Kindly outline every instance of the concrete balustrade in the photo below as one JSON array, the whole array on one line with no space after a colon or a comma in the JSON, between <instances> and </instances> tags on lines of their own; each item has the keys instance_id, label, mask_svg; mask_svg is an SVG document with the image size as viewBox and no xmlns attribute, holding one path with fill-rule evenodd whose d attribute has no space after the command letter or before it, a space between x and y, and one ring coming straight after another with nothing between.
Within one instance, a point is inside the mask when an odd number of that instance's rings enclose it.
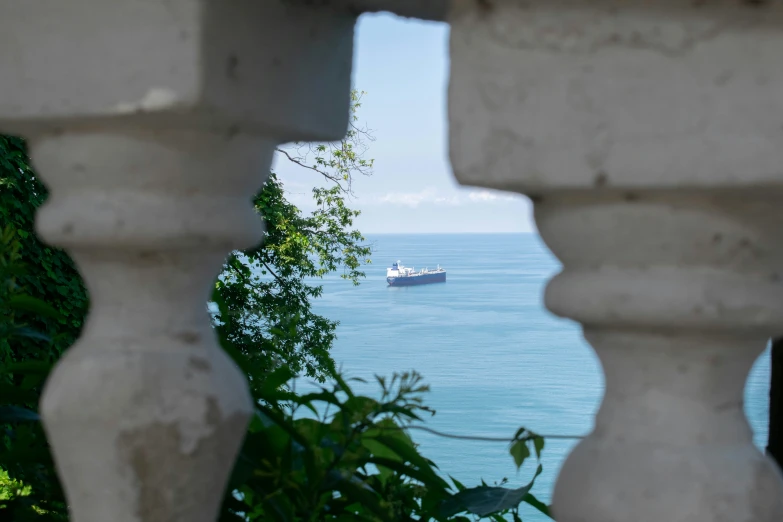
<instances>
[{"instance_id":1,"label":"concrete balustrade","mask_svg":"<svg viewBox=\"0 0 783 522\"><path fill-rule=\"evenodd\" d=\"M450 13L452 69L449 106L452 162L456 177L462 184L515 191L532 196L539 233L564 266L546 290L546 306L556 314L579 322L600 360L606 376L606 393L591 434L569 455L557 481L553 509L557 522L693 522L774 521L783 518L783 483L776 467L755 448L743 408L744 385L749 370L771 336L783 333L782 241L783 151L780 147L783 73L779 66L783 43L783 6L774 3L762 7L732 2L694 3L597 0L589 2L497 0L489 7L463 2Z\"/></svg>"},{"instance_id":2,"label":"concrete balustrade","mask_svg":"<svg viewBox=\"0 0 783 522\"><path fill-rule=\"evenodd\" d=\"M567 460L555 489L554 513L559 522L771 522L783 519L783 484L777 470L753 445L742 407L742 390L748 371L770 336L783 333L782 228L783 102L783 5L733 2L522 0L398 0L306 0L0 1L0 131L27 136L35 166L52 192L37 221L41 237L73 254L92 296L90 317L81 339L65 356L49 380L42 405L44 421L75 522L213 521L252 407L242 375L216 345L203 304L226 253L259 242L262 230L249 201L267 175L274 147L291 140L335 140L343 137L348 122L353 26L359 12L384 10L451 23L450 141L454 173L461 184L519 192L532 197L540 233L565 267L547 288L546 305L556 314L579 321L605 368L607 391L593 430Z\"/></svg>"},{"instance_id":3,"label":"concrete balustrade","mask_svg":"<svg viewBox=\"0 0 783 522\"><path fill-rule=\"evenodd\" d=\"M253 407L243 375L217 345L205 307L214 280L228 252L258 244L264 231L250 201L267 177L276 145L293 140L338 140L346 133L348 122L354 15L330 9L245 0L172 0L167 2L90 0L17 2L2 0L0 13L0 130L28 137L33 163L52 193L36 219L40 237L72 254L89 287L91 311L82 336L57 365L46 386L40 409L74 522L214 522Z\"/></svg>"}]
</instances>

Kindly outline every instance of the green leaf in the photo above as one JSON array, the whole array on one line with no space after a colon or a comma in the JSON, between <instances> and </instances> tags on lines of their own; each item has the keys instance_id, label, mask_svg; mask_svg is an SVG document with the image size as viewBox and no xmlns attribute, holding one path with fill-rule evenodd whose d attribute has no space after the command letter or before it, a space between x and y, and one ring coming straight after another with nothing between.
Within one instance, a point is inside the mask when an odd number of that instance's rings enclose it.
<instances>
[{"instance_id":1,"label":"green leaf","mask_svg":"<svg viewBox=\"0 0 783 522\"><path fill-rule=\"evenodd\" d=\"M53 363L43 360L29 360L25 361L15 362L0 368L0 374L8 373L25 374L31 374L46 375L53 369Z\"/></svg>"},{"instance_id":2,"label":"green leaf","mask_svg":"<svg viewBox=\"0 0 783 522\"><path fill-rule=\"evenodd\" d=\"M552 518L550 511L550 507L536 498L535 496L529 493L523 498L523 501L536 509L548 517Z\"/></svg>"},{"instance_id":3,"label":"green leaf","mask_svg":"<svg viewBox=\"0 0 783 522\"><path fill-rule=\"evenodd\" d=\"M4 402L20 404L33 404L37 403L40 397L36 391L23 389L21 387L8 383L0 383L0 397Z\"/></svg>"},{"instance_id":4,"label":"green leaf","mask_svg":"<svg viewBox=\"0 0 783 522\"><path fill-rule=\"evenodd\" d=\"M427 487L436 490L444 490L448 489L448 485L436 474L430 472L430 470L423 470L410 465L405 464L393 459L389 459L381 457L374 456L367 459L367 463L373 464L377 466L384 466L402 475L419 481Z\"/></svg>"},{"instance_id":5,"label":"green leaf","mask_svg":"<svg viewBox=\"0 0 783 522\"><path fill-rule=\"evenodd\" d=\"M543 451L545 445L545 441L543 437L537 436L533 438L533 440L534 446L537 458L540 459L542 451Z\"/></svg>"},{"instance_id":6,"label":"green leaf","mask_svg":"<svg viewBox=\"0 0 783 522\"><path fill-rule=\"evenodd\" d=\"M359 482L358 485L355 481L348 479L338 480L336 488L341 494L350 499L354 499L360 503L363 508L367 509L381 520L392 520L392 514L388 508L384 508L381 504L379 496L373 490L369 488L363 483Z\"/></svg>"},{"instance_id":7,"label":"green leaf","mask_svg":"<svg viewBox=\"0 0 783 522\"><path fill-rule=\"evenodd\" d=\"M515 508L521 503L532 488L536 479L542 471L540 464L533 479L526 485L517 489L511 489L498 487L482 486L466 489L457 493L442 503L441 508L441 514L446 517L450 517L464 511L483 517Z\"/></svg>"},{"instance_id":8,"label":"green leaf","mask_svg":"<svg viewBox=\"0 0 783 522\"><path fill-rule=\"evenodd\" d=\"M41 300L27 295L13 295L8 301L9 307L14 310L25 311L40 315L49 318L58 320L61 316L59 312L54 308Z\"/></svg>"},{"instance_id":9,"label":"green leaf","mask_svg":"<svg viewBox=\"0 0 783 522\"><path fill-rule=\"evenodd\" d=\"M411 443L402 441L399 438L386 436L378 436L376 440L396 453L404 462L408 462L415 466L419 471L429 477L428 482L444 490L449 489L448 484L436 473L432 467L431 462L421 455Z\"/></svg>"},{"instance_id":10,"label":"green leaf","mask_svg":"<svg viewBox=\"0 0 783 522\"><path fill-rule=\"evenodd\" d=\"M285 366L281 366L266 375L260 393L265 396L269 396L274 394L282 388L295 376L289 367Z\"/></svg>"},{"instance_id":11,"label":"green leaf","mask_svg":"<svg viewBox=\"0 0 783 522\"><path fill-rule=\"evenodd\" d=\"M391 459L399 462L403 462L403 458L385 445L371 438L365 438L367 437L361 439L361 444L373 454L378 457Z\"/></svg>"},{"instance_id":12,"label":"green leaf","mask_svg":"<svg viewBox=\"0 0 783 522\"><path fill-rule=\"evenodd\" d=\"M527 441L523 439L524 440L518 440L512 443L510 447L509 451L514 460L517 469L519 469L527 458L530 457L530 451L527 445Z\"/></svg>"},{"instance_id":13,"label":"green leaf","mask_svg":"<svg viewBox=\"0 0 783 522\"><path fill-rule=\"evenodd\" d=\"M454 484L457 490L460 491L467 489L465 485L452 476L448 476Z\"/></svg>"},{"instance_id":14,"label":"green leaf","mask_svg":"<svg viewBox=\"0 0 783 522\"><path fill-rule=\"evenodd\" d=\"M384 445L375 440L367 438L363 438L360 443L375 456L395 461L402 462L402 459L394 452ZM394 471L382 465L377 465L378 470L381 480L385 482L393 475Z\"/></svg>"},{"instance_id":15,"label":"green leaf","mask_svg":"<svg viewBox=\"0 0 783 522\"><path fill-rule=\"evenodd\" d=\"M26 327L18 327L11 330L10 335L12 337L19 337L38 340L46 342L51 342L51 338L48 336L30 328Z\"/></svg>"},{"instance_id":16,"label":"green leaf","mask_svg":"<svg viewBox=\"0 0 783 522\"><path fill-rule=\"evenodd\" d=\"M36 422L40 421L40 418L36 412L17 406L0 406L0 423L23 422Z\"/></svg>"}]
</instances>

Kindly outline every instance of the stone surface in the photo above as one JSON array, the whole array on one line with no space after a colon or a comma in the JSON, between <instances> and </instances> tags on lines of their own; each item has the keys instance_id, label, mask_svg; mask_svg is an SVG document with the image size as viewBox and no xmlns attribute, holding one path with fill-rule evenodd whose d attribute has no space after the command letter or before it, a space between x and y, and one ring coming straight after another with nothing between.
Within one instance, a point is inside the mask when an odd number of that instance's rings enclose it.
<instances>
[{"instance_id":1,"label":"stone surface","mask_svg":"<svg viewBox=\"0 0 783 522\"><path fill-rule=\"evenodd\" d=\"M262 229L249 198L262 185L275 145L267 139L240 135L227 139L222 133L172 132L110 134L67 134L32 139L32 158L53 194L38 214L37 228L42 239L67 248L84 274L92 309L80 340L64 356L46 385L41 411L75 522L206 521L214 520L252 408L243 375L216 344L205 306L226 252L259 243Z\"/></svg>"},{"instance_id":2,"label":"stone surface","mask_svg":"<svg viewBox=\"0 0 783 522\"><path fill-rule=\"evenodd\" d=\"M250 201L268 175L274 148L289 140L337 140L345 134L348 123L354 14L275 1L216 0L26 2L0 1L0 131L27 137L34 166L51 193L36 219L39 236L71 253L87 283L91 310L81 338L62 358L47 383L40 409L74 522L213 522L253 407L242 373L217 345L206 309L215 278L228 252L257 245L264 229Z\"/></svg>"},{"instance_id":3,"label":"stone surface","mask_svg":"<svg viewBox=\"0 0 783 522\"><path fill-rule=\"evenodd\" d=\"M559 188L615 188L779 184L783 150L778 144L783 128L780 119L783 103L779 90L783 78L778 58L783 50L783 3L773 1L762 7L726 0L708 2L600 0L586 3L575 0L534 1L494 0L483 7L474 0L456 0L451 17L450 147L456 176L463 183L529 192Z\"/></svg>"},{"instance_id":4,"label":"stone surface","mask_svg":"<svg viewBox=\"0 0 783 522\"><path fill-rule=\"evenodd\" d=\"M401 16L430 21L445 21L447 17L452 0L293 0L301 4L329 6L338 10L357 14L366 13L388 12Z\"/></svg>"},{"instance_id":5,"label":"stone surface","mask_svg":"<svg viewBox=\"0 0 783 522\"><path fill-rule=\"evenodd\" d=\"M782 194L744 192L641 192L633 201L618 200L591 190L578 195L549 193L536 205L535 216L541 236L563 264L563 270L548 284L544 302L553 313L582 322L585 336L598 355L606 376L606 391L592 434L579 444L562 468L554 496L554 512L558 522L583 521L774 521L783 517L783 483L775 466L753 445L752 433L743 412L744 385L749 370L771 335L781 335L783 290L777 270L783 265L783 251L776 236L783 219L778 211Z\"/></svg>"},{"instance_id":6,"label":"stone surface","mask_svg":"<svg viewBox=\"0 0 783 522\"><path fill-rule=\"evenodd\" d=\"M0 117L0 127L29 134L43 127L115 127L143 119L148 126L188 129L195 126L270 135L282 142L298 140L338 140L347 130L354 15L325 8L319 9L281 1L233 0L138 0L130 2L93 0L19 2L0 0L4 15L0 20Z\"/></svg>"},{"instance_id":7,"label":"stone surface","mask_svg":"<svg viewBox=\"0 0 783 522\"><path fill-rule=\"evenodd\" d=\"M459 0L451 13L450 147L455 176L462 184L522 192L532 197L539 233L564 267L548 286L544 300L551 312L580 322L604 369L607 389L592 433L569 455L556 485L553 509L557 522L700 522L775 521L783 518L783 482L777 469L755 447L742 407L744 384L749 370L770 336L783 334L783 249L778 238L783 221L783 150L778 143L783 132L783 77L778 58L783 52L783 3L758 6L725 1L698 3L600 0L588 3L565 0L530 2L499 0L483 4Z\"/></svg>"}]
</instances>

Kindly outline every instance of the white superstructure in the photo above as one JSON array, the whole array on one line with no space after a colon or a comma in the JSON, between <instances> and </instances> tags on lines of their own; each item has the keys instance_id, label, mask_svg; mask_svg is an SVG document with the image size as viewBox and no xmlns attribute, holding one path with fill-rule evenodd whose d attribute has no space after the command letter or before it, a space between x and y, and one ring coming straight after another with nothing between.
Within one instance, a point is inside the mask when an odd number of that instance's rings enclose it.
<instances>
[{"instance_id":1,"label":"white superstructure","mask_svg":"<svg viewBox=\"0 0 783 522\"><path fill-rule=\"evenodd\" d=\"M414 275L415 271L413 267L407 267L403 266L401 262L398 261L393 264L391 268L387 268L387 277L404 277Z\"/></svg>"}]
</instances>

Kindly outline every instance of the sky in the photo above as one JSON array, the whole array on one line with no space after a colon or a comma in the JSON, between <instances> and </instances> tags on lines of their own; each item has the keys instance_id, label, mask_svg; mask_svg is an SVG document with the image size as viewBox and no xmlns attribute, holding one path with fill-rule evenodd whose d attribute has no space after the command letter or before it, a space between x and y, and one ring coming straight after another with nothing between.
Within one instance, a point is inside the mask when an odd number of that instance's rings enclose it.
<instances>
[{"instance_id":1,"label":"sky","mask_svg":"<svg viewBox=\"0 0 783 522\"><path fill-rule=\"evenodd\" d=\"M448 28L447 24L406 20L388 15L364 15L358 23L355 39L353 82L355 88L366 92L358 113L359 124L371 130L375 140L367 143L365 157L374 159L373 175L355 177L350 206L363 212L354 224L365 234L392 233L502 233L534 231L529 200L521 195L460 187L454 179L448 159L447 90L448 72ZM318 174L300 168L278 154L273 168L283 182L290 200L304 211L312 209L311 188L319 182Z\"/></svg>"}]
</instances>

